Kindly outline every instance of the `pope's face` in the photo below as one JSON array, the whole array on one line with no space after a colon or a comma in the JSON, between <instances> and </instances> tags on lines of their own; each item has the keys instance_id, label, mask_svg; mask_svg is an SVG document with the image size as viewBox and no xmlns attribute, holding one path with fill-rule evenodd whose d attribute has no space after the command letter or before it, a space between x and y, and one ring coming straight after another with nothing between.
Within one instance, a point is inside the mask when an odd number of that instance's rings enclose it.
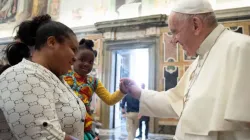
<instances>
[{"instance_id":1,"label":"pope's face","mask_svg":"<svg viewBox=\"0 0 250 140\"><path fill-rule=\"evenodd\" d=\"M196 53L196 49L193 48L197 48L196 41L194 40L198 39L195 37L194 31L193 31L190 23L189 20L185 20L185 18L182 18L179 14L172 12L169 17L168 23L170 31L172 32L172 38L171 43L175 43L173 44L179 43L187 53L187 55L192 56L194 56Z\"/></svg>"}]
</instances>

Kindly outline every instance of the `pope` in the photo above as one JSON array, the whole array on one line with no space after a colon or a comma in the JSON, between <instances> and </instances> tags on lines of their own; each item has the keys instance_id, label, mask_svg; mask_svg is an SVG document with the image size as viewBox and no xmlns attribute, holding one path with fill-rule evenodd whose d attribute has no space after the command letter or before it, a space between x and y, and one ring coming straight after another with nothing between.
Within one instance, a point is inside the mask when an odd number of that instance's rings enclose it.
<instances>
[{"instance_id":1,"label":"pope","mask_svg":"<svg viewBox=\"0 0 250 140\"><path fill-rule=\"evenodd\" d=\"M179 122L176 129L175 140L250 140L250 112L248 108L250 105L250 62L250 36L240 34L228 30L222 25L217 22L215 14L210 3L206 0L180 0L175 5L170 14L168 20L169 28L173 35L171 42L180 44L189 56L198 56L175 87L167 91L160 92L140 89L132 80L122 78L120 88L125 92L140 100L140 114L147 116L166 118L179 118Z\"/></svg>"}]
</instances>

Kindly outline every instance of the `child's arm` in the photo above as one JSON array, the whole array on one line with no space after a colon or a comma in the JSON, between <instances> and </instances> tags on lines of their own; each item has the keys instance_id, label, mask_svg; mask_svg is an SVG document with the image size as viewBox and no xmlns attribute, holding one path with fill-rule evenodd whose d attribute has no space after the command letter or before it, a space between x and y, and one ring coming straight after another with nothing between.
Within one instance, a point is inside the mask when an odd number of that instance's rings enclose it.
<instances>
[{"instance_id":1,"label":"child's arm","mask_svg":"<svg viewBox=\"0 0 250 140\"><path fill-rule=\"evenodd\" d=\"M112 94L104 87L100 80L98 80L98 84L95 92L102 100L103 101L108 105L113 105L120 101L124 96L126 94L124 94L119 90L116 91Z\"/></svg>"}]
</instances>

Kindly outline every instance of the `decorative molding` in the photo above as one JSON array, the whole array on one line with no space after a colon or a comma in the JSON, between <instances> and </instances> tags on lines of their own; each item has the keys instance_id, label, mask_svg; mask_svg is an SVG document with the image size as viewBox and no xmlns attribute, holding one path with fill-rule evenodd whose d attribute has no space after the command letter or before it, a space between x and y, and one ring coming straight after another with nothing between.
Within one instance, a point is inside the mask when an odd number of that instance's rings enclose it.
<instances>
[{"instance_id":1,"label":"decorative molding","mask_svg":"<svg viewBox=\"0 0 250 140\"><path fill-rule=\"evenodd\" d=\"M91 34L99 34L101 33L97 30L96 29L94 25L88 25L90 26L86 26L71 28L77 36L81 37ZM0 38L0 45L5 45L11 42L12 40L13 42L13 37L7 37L3 38Z\"/></svg>"},{"instance_id":2,"label":"decorative molding","mask_svg":"<svg viewBox=\"0 0 250 140\"><path fill-rule=\"evenodd\" d=\"M216 16L219 22L231 21L236 20L245 20L250 19L250 7L245 7L241 8L236 8L232 9L220 10L215 11Z\"/></svg>"},{"instance_id":3,"label":"decorative molding","mask_svg":"<svg viewBox=\"0 0 250 140\"><path fill-rule=\"evenodd\" d=\"M167 26L167 15L161 14L157 15L155 15L139 17L126 19L122 19L109 21L98 22L93 25L92 25L77 27L72 28L72 29L76 34L78 36L85 36L91 34L97 34L104 33L105 38L112 40L114 40L116 37L115 33L121 32L126 32L130 30L132 32L142 30L146 29L146 33L142 33L148 36L153 36L159 34L159 27ZM215 11L216 16L219 22L234 21L245 20L249 20L250 18L250 7L245 7L241 8L236 8L232 9L220 10ZM0 45L4 45L12 41L14 37L7 37L3 38L0 38ZM124 39L126 39L126 35L123 33L123 35L125 35Z\"/></svg>"},{"instance_id":4,"label":"decorative molding","mask_svg":"<svg viewBox=\"0 0 250 140\"><path fill-rule=\"evenodd\" d=\"M94 25L89 25L87 26L75 27L71 29L77 34L84 34L82 33L91 34L100 33L96 28Z\"/></svg>"},{"instance_id":5,"label":"decorative molding","mask_svg":"<svg viewBox=\"0 0 250 140\"><path fill-rule=\"evenodd\" d=\"M154 37L147 37L149 38L132 39L134 40L128 39L130 40L120 40L112 41L114 40L108 41L110 40L105 41L106 46L106 50L121 50L126 49L143 48L148 48L148 47L153 45L156 44L156 38Z\"/></svg>"},{"instance_id":6,"label":"decorative molding","mask_svg":"<svg viewBox=\"0 0 250 140\"><path fill-rule=\"evenodd\" d=\"M5 45L13 41L13 37L7 37L3 38L0 38L0 45Z\"/></svg>"},{"instance_id":7,"label":"decorative molding","mask_svg":"<svg viewBox=\"0 0 250 140\"><path fill-rule=\"evenodd\" d=\"M129 28L133 30L134 28L139 26L140 28L157 27L165 26L167 25L166 23L167 19L167 15L159 14L160 15L155 15L139 17L135 18L123 19L109 21L99 22L95 23L95 26L98 31L103 32L112 31L110 32L115 31L118 29L127 29Z\"/></svg>"}]
</instances>

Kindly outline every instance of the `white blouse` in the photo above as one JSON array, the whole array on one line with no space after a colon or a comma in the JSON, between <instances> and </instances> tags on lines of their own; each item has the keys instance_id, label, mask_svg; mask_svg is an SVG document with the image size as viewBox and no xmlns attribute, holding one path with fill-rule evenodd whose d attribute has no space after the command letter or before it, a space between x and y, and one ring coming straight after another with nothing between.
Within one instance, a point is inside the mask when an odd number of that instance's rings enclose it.
<instances>
[{"instance_id":1,"label":"white blouse","mask_svg":"<svg viewBox=\"0 0 250 140\"><path fill-rule=\"evenodd\" d=\"M84 135L84 121L86 109L82 102L65 82L57 77L50 71L42 66L24 59L22 62L8 69L2 74L0 76L0 140L40 140L44 139L63 140L66 134L70 135L82 140Z\"/></svg>"}]
</instances>

